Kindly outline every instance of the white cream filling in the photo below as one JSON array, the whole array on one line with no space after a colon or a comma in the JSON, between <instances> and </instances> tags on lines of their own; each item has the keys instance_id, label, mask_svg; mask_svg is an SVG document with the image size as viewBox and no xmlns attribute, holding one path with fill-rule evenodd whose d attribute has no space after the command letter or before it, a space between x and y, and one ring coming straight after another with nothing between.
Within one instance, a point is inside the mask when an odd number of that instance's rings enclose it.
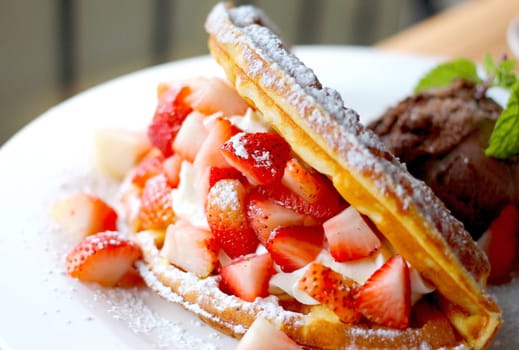
<instances>
[{"instance_id":1,"label":"white cream filling","mask_svg":"<svg viewBox=\"0 0 519 350\"><path fill-rule=\"evenodd\" d=\"M197 170L192 164L184 160L181 165L179 184L179 186L171 191L172 203L173 209L176 216L188 222L192 225L198 228L209 229L204 206L204 199L195 186L196 180L199 178Z\"/></svg>"}]
</instances>

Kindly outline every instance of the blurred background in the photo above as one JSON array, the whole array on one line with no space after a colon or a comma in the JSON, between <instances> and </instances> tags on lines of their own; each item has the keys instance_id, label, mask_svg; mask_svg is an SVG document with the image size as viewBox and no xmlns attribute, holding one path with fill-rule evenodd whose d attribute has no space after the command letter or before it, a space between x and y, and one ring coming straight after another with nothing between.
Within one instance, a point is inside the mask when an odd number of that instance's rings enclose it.
<instances>
[{"instance_id":1,"label":"blurred background","mask_svg":"<svg viewBox=\"0 0 519 350\"><path fill-rule=\"evenodd\" d=\"M31 120L66 98L102 82L130 72L168 61L207 54L207 36L203 27L207 13L217 1L201 0L29 0L0 0L0 145ZM464 0L257 0L253 1L235 1L235 5L249 3L262 7L278 25L288 41L295 44L371 45L413 24L459 3Z\"/></svg>"}]
</instances>

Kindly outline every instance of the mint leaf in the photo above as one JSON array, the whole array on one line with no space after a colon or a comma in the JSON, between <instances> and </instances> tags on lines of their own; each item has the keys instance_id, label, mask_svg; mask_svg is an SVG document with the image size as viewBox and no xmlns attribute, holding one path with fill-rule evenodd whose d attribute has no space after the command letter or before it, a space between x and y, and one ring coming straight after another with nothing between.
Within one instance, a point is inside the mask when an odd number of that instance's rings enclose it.
<instances>
[{"instance_id":1,"label":"mint leaf","mask_svg":"<svg viewBox=\"0 0 519 350\"><path fill-rule=\"evenodd\" d=\"M496 123L489 141L489 145L485 151L485 154L499 159L505 159L513 156L519 154L519 84L517 81L511 88L510 96L506 106Z\"/></svg>"},{"instance_id":2,"label":"mint leaf","mask_svg":"<svg viewBox=\"0 0 519 350\"><path fill-rule=\"evenodd\" d=\"M462 79L473 82L477 84L481 82L481 80L478 75L476 65L471 61L467 59L459 59L451 61L439 65L433 69L423 77L420 80L414 89L415 94L429 89L449 86L455 79Z\"/></svg>"},{"instance_id":3,"label":"mint leaf","mask_svg":"<svg viewBox=\"0 0 519 350\"><path fill-rule=\"evenodd\" d=\"M517 77L515 73L515 67L516 63L515 60L507 59L503 59L497 64L495 64L491 56L488 53L484 58L484 69L487 76L492 77L491 86L497 86L502 87L506 89L510 89L517 81Z\"/></svg>"}]
</instances>

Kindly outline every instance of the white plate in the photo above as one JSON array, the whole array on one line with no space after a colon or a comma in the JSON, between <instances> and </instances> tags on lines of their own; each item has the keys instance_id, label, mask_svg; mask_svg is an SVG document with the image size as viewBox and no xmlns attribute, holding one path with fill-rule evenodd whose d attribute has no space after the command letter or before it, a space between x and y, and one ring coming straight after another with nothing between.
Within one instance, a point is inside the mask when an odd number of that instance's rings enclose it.
<instances>
[{"instance_id":1,"label":"white plate","mask_svg":"<svg viewBox=\"0 0 519 350\"><path fill-rule=\"evenodd\" d=\"M178 307L165 303L149 291L105 289L80 283L65 276L63 258L72 244L48 221L48 211L53 202L67 193L83 190L99 193L108 198L113 198L116 184L98 174L92 165L92 137L95 127L112 127L143 128L152 116L155 103L155 89L158 82L188 76L208 74L222 74L219 67L207 56L153 67L106 83L70 99L42 115L6 143L0 151L0 210L2 214L0 236L0 349L89 349L96 348L119 349L232 349L235 341L218 333ZM298 54L306 64L314 69L324 84L339 89L347 105L355 109L365 118L371 118L410 92L418 77L438 60L431 58L383 53L369 49L346 47L297 47ZM519 296L517 278L514 284L494 290L503 306L507 322L495 344L495 348L516 348L517 344L519 309L512 301Z\"/></svg>"}]
</instances>

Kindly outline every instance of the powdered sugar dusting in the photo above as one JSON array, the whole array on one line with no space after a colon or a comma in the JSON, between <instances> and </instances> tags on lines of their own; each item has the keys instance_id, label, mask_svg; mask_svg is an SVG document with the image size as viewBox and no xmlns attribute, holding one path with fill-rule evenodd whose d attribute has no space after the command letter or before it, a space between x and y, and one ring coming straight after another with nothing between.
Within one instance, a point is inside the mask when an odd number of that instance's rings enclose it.
<instances>
[{"instance_id":1,"label":"powdered sugar dusting","mask_svg":"<svg viewBox=\"0 0 519 350\"><path fill-rule=\"evenodd\" d=\"M306 130L323 149L332 149L336 159L342 160L342 166L360 174L372 174L375 185L382 195L398 196L404 201L400 209L405 212L412 207L417 209L420 214L445 240L452 248L457 258L474 277L478 283L488 269L488 262L485 256L475 245L461 223L453 217L427 186L422 182L409 175L404 166L392 155L374 133L360 124L357 113L351 109L344 107L344 102L337 91L322 86L312 70L308 68L294 55L289 52L283 42L267 27L253 20L254 16L249 13L254 9L242 10L238 8L227 9L222 3L213 9L206 22L206 29L221 42L239 46L243 51L242 59L247 72L252 79L258 80L265 89L276 89L287 92L282 97L303 116ZM287 74L280 75L264 74L267 67L274 71L278 66ZM257 59L259 53L261 60Z\"/></svg>"},{"instance_id":2,"label":"powdered sugar dusting","mask_svg":"<svg viewBox=\"0 0 519 350\"><path fill-rule=\"evenodd\" d=\"M235 155L244 159L249 159L249 154L246 147L246 143L247 141L242 137L247 133L243 132L241 132L237 134L230 138L229 142L230 142Z\"/></svg>"}]
</instances>

